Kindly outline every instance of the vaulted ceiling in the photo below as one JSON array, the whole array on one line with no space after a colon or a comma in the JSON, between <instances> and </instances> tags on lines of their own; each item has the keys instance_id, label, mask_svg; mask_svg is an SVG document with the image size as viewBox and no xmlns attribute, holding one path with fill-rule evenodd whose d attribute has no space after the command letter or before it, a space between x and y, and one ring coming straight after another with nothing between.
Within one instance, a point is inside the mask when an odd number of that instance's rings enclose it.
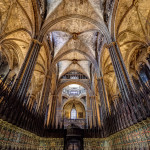
<instances>
[{"instance_id":1,"label":"vaulted ceiling","mask_svg":"<svg viewBox=\"0 0 150 150\"><path fill-rule=\"evenodd\" d=\"M138 64L143 62L146 61L146 56L150 42L150 1L148 0L138 0L129 1L131 0L127 0L123 1L120 1L118 7L116 17L116 21L115 30L117 41L120 46L120 49L122 53L123 58L127 68L128 72L132 73L132 69L138 69Z\"/></svg>"},{"instance_id":2,"label":"vaulted ceiling","mask_svg":"<svg viewBox=\"0 0 150 150\"><path fill-rule=\"evenodd\" d=\"M63 0L57 0L59 1L51 0L47 0L48 4L47 19L45 23L45 25L52 21L57 23L49 29L49 34L51 37L54 47L54 61L58 68L59 72L59 77L63 74L68 72L71 70L77 70L83 72L89 77L90 77L90 64L94 62L96 63L95 58L98 38L99 32L97 27L93 25L90 21L84 21L82 18L83 16L94 20L100 22L98 21L103 21L102 9L100 9L102 4L102 2L98 0ZM65 18L61 19L59 19L63 16Z\"/></svg>"},{"instance_id":3,"label":"vaulted ceiling","mask_svg":"<svg viewBox=\"0 0 150 150\"><path fill-rule=\"evenodd\" d=\"M105 80L105 84L108 85L110 91L114 92L114 81L116 84L116 79L108 49L104 49L102 53L100 51L100 42L102 35L99 28L100 24L105 24L104 17L103 19L105 9L103 4L106 4L106 0L47 0L46 8L47 12L46 18L42 25L42 29L45 34L49 38L52 45L50 53L46 45L43 44L39 54L32 79L33 87L41 87L48 70L52 68L49 64L52 63L52 65L57 71L59 78L66 73L72 70L76 70L84 74L89 78L91 78L90 73L95 66L97 72L99 63ZM0 0L0 48L5 55L5 56L9 56L8 61L11 68L15 68L13 72L18 73L27 53L31 41L37 31L36 30L41 27L36 20L41 21L42 22L40 17L37 19L37 16L40 16L35 10L35 0ZM133 68L137 68L136 64L143 61L146 56L146 52L149 51L150 35L149 23L150 11L149 12L150 5L149 0L132 0L120 0L117 5L115 17L112 17L112 27L109 21L108 29L113 28L117 42L118 42L124 60L128 71L131 72ZM49 58L49 53L53 54L53 59ZM103 43L106 43L105 38L103 38ZM141 53L143 57L138 57ZM93 68L91 70L91 63ZM110 5L106 7L112 7Z\"/></svg>"},{"instance_id":4,"label":"vaulted ceiling","mask_svg":"<svg viewBox=\"0 0 150 150\"><path fill-rule=\"evenodd\" d=\"M92 63L95 68L97 66L96 55L96 51L99 39L101 35L97 26L96 27L96 23L103 22L103 1L95 0L47 0L46 8L47 12L45 21L43 23L42 27L43 31L46 30L45 34L49 37L52 45L51 54L53 53L52 60L49 56L47 46L43 45L40 51L31 81L32 81L30 88L34 87L35 94L41 89L45 77L51 60L52 66L56 68L59 78L66 73L72 70L76 70L84 74L90 79L90 67ZM0 0L0 12L1 16L0 21L0 36L1 48L4 53L9 56L9 65L12 65L14 59L17 60L18 67L15 71L16 75L18 73L24 60L30 45L30 43L37 31L41 27L40 23L38 24L41 20L40 15L35 11L36 7L34 0ZM39 13L41 13L44 6L42 6ZM38 1L42 5L43 1ZM16 55L12 54L15 53ZM10 67L13 68L13 66Z\"/></svg>"}]
</instances>

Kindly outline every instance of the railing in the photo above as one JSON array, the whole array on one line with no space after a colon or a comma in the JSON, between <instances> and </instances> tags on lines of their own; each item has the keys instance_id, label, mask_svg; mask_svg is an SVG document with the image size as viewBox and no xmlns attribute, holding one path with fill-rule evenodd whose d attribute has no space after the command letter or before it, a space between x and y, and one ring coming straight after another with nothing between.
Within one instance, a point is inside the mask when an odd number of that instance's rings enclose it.
<instances>
[{"instance_id":1,"label":"railing","mask_svg":"<svg viewBox=\"0 0 150 150\"><path fill-rule=\"evenodd\" d=\"M81 128L82 129L84 129L86 124L86 119L66 119L66 118L63 120L64 124L64 128L67 129L67 127L71 125L72 124L73 124Z\"/></svg>"},{"instance_id":2,"label":"railing","mask_svg":"<svg viewBox=\"0 0 150 150\"><path fill-rule=\"evenodd\" d=\"M66 74L68 75L64 75L61 79L88 79L85 75L79 74L74 74L76 75L70 74Z\"/></svg>"},{"instance_id":3,"label":"railing","mask_svg":"<svg viewBox=\"0 0 150 150\"><path fill-rule=\"evenodd\" d=\"M78 96L82 94L86 94L86 90L85 89L81 90L75 89L68 90L64 89L62 93L65 94L67 94L69 96Z\"/></svg>"}]
</instances>

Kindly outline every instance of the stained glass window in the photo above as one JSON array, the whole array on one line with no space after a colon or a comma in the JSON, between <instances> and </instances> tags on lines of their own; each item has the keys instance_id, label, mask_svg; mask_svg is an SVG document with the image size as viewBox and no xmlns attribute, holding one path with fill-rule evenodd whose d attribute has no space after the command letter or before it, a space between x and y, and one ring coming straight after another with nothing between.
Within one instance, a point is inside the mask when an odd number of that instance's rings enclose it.
<instances>
[{"instance_id":1,"label":"stained glass window","mask_svg":"<svg viewBox=\"0 0 150 150\"><path fill-rule=\"evenodd\" d=\"M76 119L77 118L77 114L76 109L73 108L71 111L71 119Z\"/></svg>"}]
</instances>

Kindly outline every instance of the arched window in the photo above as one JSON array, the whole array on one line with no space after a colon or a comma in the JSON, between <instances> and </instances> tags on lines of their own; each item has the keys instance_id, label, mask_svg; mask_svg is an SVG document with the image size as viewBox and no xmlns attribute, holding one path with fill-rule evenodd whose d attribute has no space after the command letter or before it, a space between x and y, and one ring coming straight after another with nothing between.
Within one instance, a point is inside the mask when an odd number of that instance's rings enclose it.
<instances>
[{"instance_id":1,"label":"arched window","mask_svg":"<svg viewBox=\"0 0 150 150\"><path fill-rule=\"evenodd\" d=\"M71 119L77 119L77 113L76 109L73 108L71 111Z\"/></svg>"}]
</instances>

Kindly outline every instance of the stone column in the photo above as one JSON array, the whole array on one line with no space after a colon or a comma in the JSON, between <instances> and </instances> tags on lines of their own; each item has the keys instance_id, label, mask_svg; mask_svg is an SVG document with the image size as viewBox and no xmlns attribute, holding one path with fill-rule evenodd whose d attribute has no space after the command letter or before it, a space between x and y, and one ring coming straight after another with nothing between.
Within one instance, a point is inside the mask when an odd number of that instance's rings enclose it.
<instances>
[{"instance_id":1,"label":"stone column","mask_svg":"<svg viewBox=\"0 0 150 150\"><path fill-rule=\"evenodd\" d=\"M56 111L56 129L59 129L61 124L62 117L60 116L62 116L62 112L61 107L58 107Z\"/></svg>"},{"instance_id":2,"label":"stone column","mask_svg":"<svg viewBox=\"0 0 150 150\"><path fill-rule=\"evenodd\" d=\"M98 91L99 91L100 99L100 104L101 102L99 109L100 115L101 127L100 127L102 131L102 136L105 137L107 133L106 132L108 131L107 127L107 123L106 121L108 117L108 110L109 112L107 105L106 95L105 90L103 79L102 77L101 77L97 79Z\"/></svg>"},{"instance_id":3,"label":"stone column","mask_svg":"<svg viewBox=\"0 0 150 150\"><path fill-rule=\"evenodd\" d=\"M92 110L90 109L88 110L87 111L87 116L88 122L87 120L88 124L87 126L91 129L92 127Z\"/></svg>"},{"instance_id":4,"label":"stone column","mask_svg":"<svg viewBox=\"0 0 150 150\"><path fill-rule=\"evenodd\" d=\"M45 75L44 81L42 87L42 91L41 89L39 99L37 107L37 108L39 112L40 107L43 97L43 95L45 88L44 88L46 84L47 78Z\"/></svg>"},{"instance_id":5,"label":"stone column","mask_svg":"<svg viewBox=\"0 0 150 150\"><path fill-rule=\"evenodd\" d=\"M134 96L132 85L128 74L122 58L120 51L116 42L113 42L108 46L110 55L114 69L116 76L118 84L118 86L120 90L122 98L126 106L127 112L131 114L129 116L130 122L137 123L137 121L141 121L145 115L143 110L142 114L141 112L138 108L137 101Z\"/></svg>"},{"instance_id":6,"label":"stone column","mask_svg":"<svg viewBox=\"0 0 150 150\"><path fill-rule=\"evenodd\" d=\"M95 104L94 106L95 102L94 96L91 96L91 102L92 116L92 127L95 127L96 126L95 117Z\"/></svg>"},{"instance_id":7,"label":"stone column","mask_svg":"<svg viewBox=\"0 0 150 150\"><path fill-rule=\"evenodd\" d=\"M87 104L87 109L90 109L91 105L90 107L90 96L88 90L87 92L87 99L86 106Z\"/></svg>"},{"instance_id":8,"label":"stone column","mask_svg":"<svg viewBox=\"0 0 150 150\"><path fill-rule=\"evenodd\" d=\"M17 90L17 97L20 98L24 98L24 94L25 96L27 89L28 91L28 87L30 83L30 82L34 69L37 59L41 46L42 46L43 36L39 36L38 38L32 39L30 46L30 47L26 56L24 63L23 63L20 71L18 75L17 80L14 86L13 91L13 95Z\"/></svg>"},{"instance_id":9,"label":"stone column","mask_svg":"<svg viewBox=\"0 0 150 150\"><path fill-rule=\"evenodd\" d=\"M52 96L50 92L49 94L49 98L48 103L49 107L48 112L47 122L47 126L49 126L50 121L51 109L52 102L53 98L53 94Z\"/></svg>"},{"instance_id":10,"label":"stone column","mask_svg":"<svg viewBox=\"0 0 150 150\"><path fill-rule=\"evenodd\" d=\"M31 80L34 69L37 59L41 46L42 46L43 36L38 36L40 37L35 37L35 39L32 39L29 49L25 58L24 63L23 63L17 78L15 83L10 93L8 99L7 97L7 102L3 108L3 110L2 114L8 118L8 119L12 121L14 117L14 115L18 114L18 110L21 111L19 106L22 105L23 101L25 97Z\"/></svg>"},{"instance_id":11,"label":"stone column","mask_svg":"<svg viewBox=\"0 0 150 150\"><path fill-rule=\"evenodd\" d=\"M46 78L45 84L44 85L42 94L41 101L39 109L40 114L44 114L46 112L46 108L48 104L48 98L50 91L51 79L49 75L47 75Z\"/></svg>"},{"instance_id":12,"label":"stone column","mask_svg":"<svg viewBox=\"0 0 150 150\"><path fill-rule=\"evenodd\" d=\"M53 95L53 98L51 103L51 107L50 110L51 108L50 117L49 124L51 128L54 128L55 126L55 121L56 117L55 119L56 113L56 107L57 95Z\"/></svg>"},{"instance_id":13,"label":"stone column","mask_svg":"<svg viewBox=\"0 0 150 150\"><path fill-rule=\"evenodd\" d=\"M127 81L129 81L128 78L129 80L127 73L125 69L125 66L124 66L122 58L120 53L118 53L118 50L115 42L113 42L108 46L110 55L114 69L118 83L119 88L123 98L126 100L129 100L129 89L131 86L130 82Z\"/></svg>"},{"instance_id":14,"label":"stone column","mask_svg":"<svg viewBox=\"0 0 150 150\"><path fill-rule=\"evenodd\" d=\"M102 109L103 115L104 113L106 117L107 111L106 99L105 90L103 84L103 78L101 77L97 79L98 91L99 91L100 99L101 107L103 110ZM101 117L101 119L102 119L102 118Z\"/></svg>"},{"instance_id":15,"label":"stone column","mask_svg":"<svg viewBox=\"0 0 150 150\"><path fill-rule=\"evenodd\" d=\"M99 100L97 95L96 98L96 105L97 117L98 127L100 127L100 117L99 104Z\"/></svg>"}]
</instances>

